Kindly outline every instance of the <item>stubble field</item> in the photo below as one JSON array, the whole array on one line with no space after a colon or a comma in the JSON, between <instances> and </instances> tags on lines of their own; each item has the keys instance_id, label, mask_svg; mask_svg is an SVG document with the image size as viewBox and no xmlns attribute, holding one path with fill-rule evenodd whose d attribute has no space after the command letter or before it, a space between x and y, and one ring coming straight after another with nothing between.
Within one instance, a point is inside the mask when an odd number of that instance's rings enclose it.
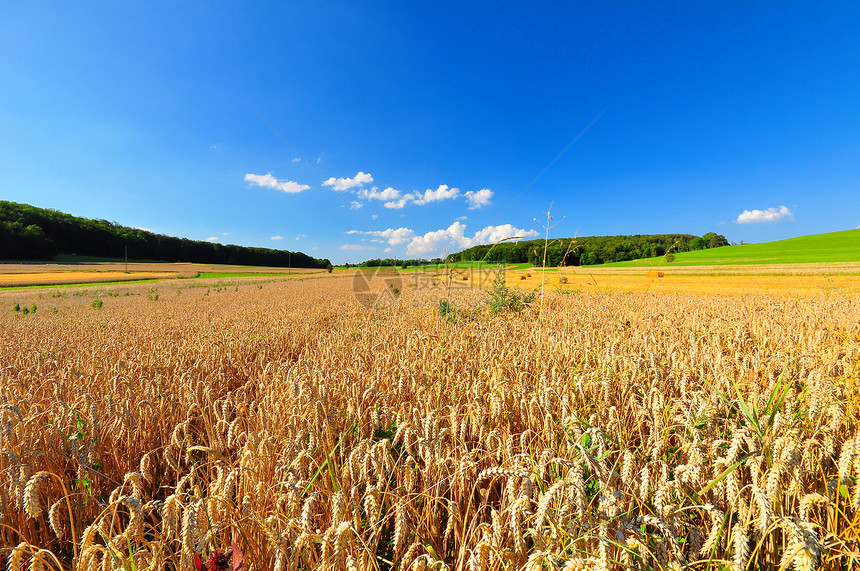
<instances>
[{"instance_id":1,"label":"stubble field","mask_svg":"<svg viewBox=\"0 0 860 571\"><path fill-rule=\"evenodd\" d=\"M0 292L0 558L5 569L193 569L195 553L206 559L233 546L244 555L243 569L785 569L846 568L860 548L860 448L857 383L860 372L860 300L852 285L767 293L748 288L733 296L677 291L552 290L523 310L490 312L486 290L399 287L392 305L370 311L355 301L350 276L311 277L105 286L99 290ZM13 304L39 308L27 314L12 309Z\"/></svg>"}]
</instances>

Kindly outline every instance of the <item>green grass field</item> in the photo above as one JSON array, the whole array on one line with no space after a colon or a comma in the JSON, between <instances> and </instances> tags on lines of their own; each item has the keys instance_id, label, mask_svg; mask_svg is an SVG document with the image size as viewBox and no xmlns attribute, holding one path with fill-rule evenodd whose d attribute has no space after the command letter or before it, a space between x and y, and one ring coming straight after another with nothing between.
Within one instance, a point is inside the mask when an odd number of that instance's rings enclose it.
<instances>
[{"instance_id":1,"label":"green grass field","mask_svg":"<svg viewBox=\"0 0 860 571\"><path fill-rule=\"evenodd\" d=\"M599 265L599 267L675 266L692 265L751 265L836 262L860 262L860 229L797 237L778 241L755 244L748 244L687 252L675 253L675 261L668 263L661 257Z\"/></svg>"}]
</instances>

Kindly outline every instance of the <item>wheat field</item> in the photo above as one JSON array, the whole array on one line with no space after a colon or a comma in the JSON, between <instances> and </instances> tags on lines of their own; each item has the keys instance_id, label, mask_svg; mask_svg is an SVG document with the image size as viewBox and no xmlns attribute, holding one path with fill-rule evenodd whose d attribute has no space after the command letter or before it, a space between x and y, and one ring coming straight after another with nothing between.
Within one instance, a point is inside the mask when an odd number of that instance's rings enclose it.
<instances>
[{"instance_id":1,"label":"wheat field","mask_svg":"<svg viewBox=\"0 0 860 571\"><path fill-rule=\"evenodd\" d=\"M309 279L239 280L202 287L139 284L55 295L33 291L0 293L0 559L4 569L194 570L197 555L213 569L234 569L225 549L243 553L242 570L352 569L846 569L860 553L860 434L857 427L860 344L860 300L852 290L824 290L800 296L748 292L732 296L648 292L546 292L523 310L491 312L483 289L424 291L404 285L392 305L369 311L353 298L351 278L335 276ZM12 302L39 307L27 315L11 310Z\"/></svg>"}]
</instances>

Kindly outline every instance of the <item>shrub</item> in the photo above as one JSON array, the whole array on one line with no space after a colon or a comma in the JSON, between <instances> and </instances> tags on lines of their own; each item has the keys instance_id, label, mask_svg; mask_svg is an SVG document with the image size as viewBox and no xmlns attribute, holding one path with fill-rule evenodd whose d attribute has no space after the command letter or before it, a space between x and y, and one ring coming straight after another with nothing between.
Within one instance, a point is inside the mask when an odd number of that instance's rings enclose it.
<instances>
[{"instance_id":1,"label":"shrub","mask_svg":"<svg viewBox=\"0 0 860 571\"><path fill-rule=\"evenodd\" d=\"M103 304L102 300L97 298L98 299L93 300L91 307L97 309L101 309L103 305Z\"/></svg>"}]
</instances>

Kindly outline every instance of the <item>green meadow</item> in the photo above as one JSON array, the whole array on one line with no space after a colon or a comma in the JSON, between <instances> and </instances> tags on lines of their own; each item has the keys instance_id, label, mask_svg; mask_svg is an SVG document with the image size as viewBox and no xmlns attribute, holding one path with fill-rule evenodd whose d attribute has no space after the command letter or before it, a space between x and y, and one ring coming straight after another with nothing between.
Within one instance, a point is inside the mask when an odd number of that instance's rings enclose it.
<instances>
[{"instance_id":1,"label":"green meadow","mask_svg":"<svg viewBox=\"0 0 860 571\"><path fill-rule=\"evenodd\" d=\"M860 229L803 236L777 241L754 244L746 244L686 252L675 253L675 260L669 264L660 257L604 264L599 267L673 266L688 265L752 265L837 262L860 262Z\"/></svg>"}]
</instances>

